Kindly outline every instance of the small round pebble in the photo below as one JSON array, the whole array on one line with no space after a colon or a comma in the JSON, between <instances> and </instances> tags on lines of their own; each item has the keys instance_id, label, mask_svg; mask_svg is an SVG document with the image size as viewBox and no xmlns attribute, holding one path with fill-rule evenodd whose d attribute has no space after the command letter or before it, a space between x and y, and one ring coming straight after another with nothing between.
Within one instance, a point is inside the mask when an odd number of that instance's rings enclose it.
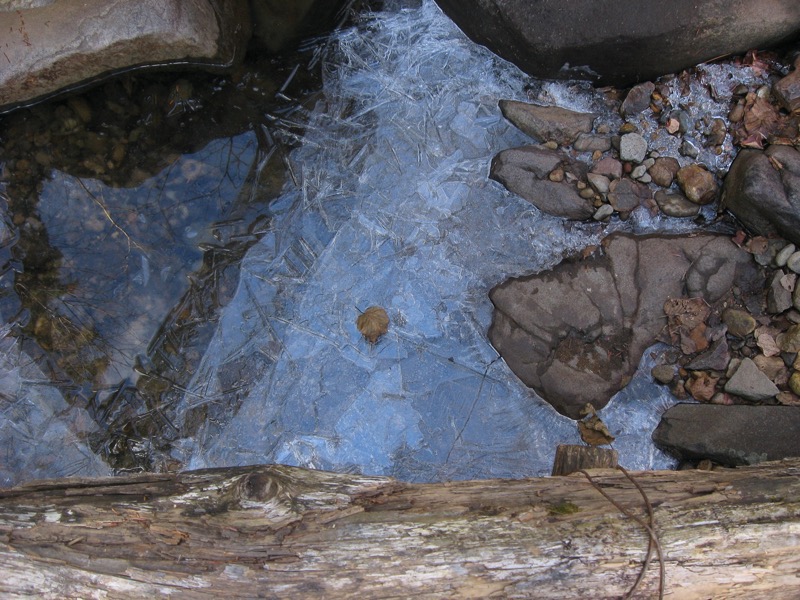
<instances>
[{"instance_id":1,"label":"small round pebble","mask_svg":"<svg viewBox=\"0 0 800 600\"><path fill-rule=\"evenodd\" d=\"M796 250L795 244L790 243L780 250L775 257L775 262L776 266L781 267L785 266L790 256L794 254Z\"/></svg>"},{"instance_id":2,"label":"small round pebble","mask_svg":"<svg viewBox=\"0 0 800 600\"><path fill-rule=\"evenodd\" d=\"M729 309L724 311L723 316L723 321L727 327L729 334L742 338L750 334L755 330L756 322L754 318L748 313L742 310L736 309Z\"/></svg>"},{"instance_id":3,"label":"small round pebble","mask_svg":"<svg viewBox=\"0 0 800 600\"><path fill-rule=\"evenodd\" d=\"M599 221L603 220L609 217L613 214L614 210L610 204L604 204L594 213L593 218L594 220Z\"/></svg>"},{"instance_id":4,"label":"small round pebble","mask_svg":"<svg viewBox=\"0 0 800 600\"><path fill-rule=\"evenodd\" d=\"M651 374L656 381L662 384L668 384L673 381L675 374L675 366L663 364L654 366L651 371Z\"/></svg>"}]
</instances>

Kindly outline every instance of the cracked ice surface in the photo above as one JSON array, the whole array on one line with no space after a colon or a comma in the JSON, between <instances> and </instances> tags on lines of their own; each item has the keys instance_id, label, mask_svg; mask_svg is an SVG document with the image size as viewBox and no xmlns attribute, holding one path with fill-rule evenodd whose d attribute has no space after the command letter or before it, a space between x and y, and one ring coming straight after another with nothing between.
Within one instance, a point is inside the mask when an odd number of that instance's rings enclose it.
<instances>
[{"instance_id":1,"label":"cracked ice surface","mask_svg":"<svg viewBox=\"0 0 800 600\"><path fill-rule=\"evenodd\" d=\"M238 292L222 314L217 332L185 397L186 410L207 404L210 410L238 393L239 410L232 416L207 420L192 438L183 439L174 452L190 468L275 462L342 471L388 474L412 481L537 475L549 473L557 443L580 443L574 422L561 416L515 378L485 337L492 317L488 289L510 276L541 270L559 262L564 254L598 241L601 232L598 225L571 225L547 216L487 179L489 160L501 149L530 142L503 120L496 105L500 98L524 99L525 75L466 39L430 0L418 8L379 15L359 30L342 32L327 72L324 98L315 107L303 143L290 157L295 182L274 205L272 229L244 258ZM631 468L663 468L672 464L648 439L669 399L640 376L601 415L618 438L621 463ZM390 331L371 347L354 326L359 311L373 305L385 306L391 319ZM233 392L237 380L254 379Z\"/></svg>"}]
</instances>

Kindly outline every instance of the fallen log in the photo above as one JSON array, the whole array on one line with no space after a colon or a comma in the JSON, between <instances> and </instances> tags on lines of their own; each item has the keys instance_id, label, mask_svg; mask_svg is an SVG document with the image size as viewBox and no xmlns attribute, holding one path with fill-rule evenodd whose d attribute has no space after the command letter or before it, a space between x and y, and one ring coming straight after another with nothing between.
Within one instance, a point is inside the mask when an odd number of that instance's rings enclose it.
<instances>
[{"instance_id":1,"label":"fallen log","mask_svg":"<svg viewBox=\"0 0 800 600\"><path fill-rule=\"evenodd\" d=\"M800 459L735 469L635 472L630 479L618 469L593 470L562 477L410 484L383 477L337 474L283 466L260 466L98 479L50 480L0 491L0 591L4 597L85 598L140 598L169 593L184 598L350 598L406 597L447 598L521 597L552 598L620 598L630 590L645 565L648 543L646 496L654 514L653 530L663 553L664 589L669 598L799 598L800 590ZM654 553L634 597L658 597L660 562Z\"/></svg>"}]
</instances>

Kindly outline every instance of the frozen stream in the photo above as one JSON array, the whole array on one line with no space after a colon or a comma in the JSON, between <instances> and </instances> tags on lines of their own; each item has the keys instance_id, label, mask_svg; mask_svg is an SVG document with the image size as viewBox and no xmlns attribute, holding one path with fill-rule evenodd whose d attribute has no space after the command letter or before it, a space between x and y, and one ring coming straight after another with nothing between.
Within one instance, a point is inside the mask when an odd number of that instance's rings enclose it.
<instances>
[{"instance_id":1,"label":"frozen stream","mask_svg":"<svg viewBox=\"0 0 800 600\"><path fill-rule=\"evenodd\" d=\"M175 456L191 468L271 462L390 475L414 481L535 475L549 472L557 443L579 443L575 422L562 417L516 379L486 339L492 313L487 291L508 276L539 270L557 263L565 253L599 240L600 226L571 226L546 216L487 179L489 160L501 149L529 142L503 120L496 105L500 98L524 98L525 78L518 70L467 40L431 1L419 8L381 16L363 33L343 33L325 84L325 100L316 107L302 147L291 156L297 187L288 190L275 207L273 230L245 256L237 295L223 313L218 330L184 399L187 410L207 403L210 416L226 403L232 382L251 375L257 377L233 418L210 418L192 439L183 439ZM630 468L667 467L672 463L649 442L649 435L670 400L641 377L602 413L617 438L622 463ZM385 306L391 318L390 332L373 347L355 330L358 311L373 305ZM578 108L590 109L591 95L578 93L571 103ZM553 85L553 92L568 95L569 87Z\"/></svg>"},{"instance_id":2,"label":"frozen stream","mask_svg":"<svg viewBox=\"0 0 800 600\"><path fill-rule=\"evenodd\" d=\"M487 292L508 277L541 271L615 230L686 230L695 224L651 216L640 207L627 222L572 224L545 215L487 178L491 159L500 150L532 142L501 117L499 99L539 100L573 109L597 112L613 132L623 122L589 85L532 81L516 68L469 41L429 0L414 8L395 7L337 35L326 63L324 94L311 113L302 144L290 154L291 181L271 205L269 232L244 255L238 284L191 379L165 411L173 435L156 464L197 468L274 462L332 470L391 475L411 481L543 475L550 472L556 444L580 442L575 422L558 414L513 375L486 339L493 311ZM98 427L81 407L69 403L11 334L9 324L0 328L0 485L36 478L110 473L109 468L84 442ZM666 390L651 383L649 371L661 349L648 351L634 380L600 414L615 436L621 464L632 469L673 467L674 461L655 448L649 438L663 411L676 402ZM373 346L355 329L358 312L374 305L384 306L391 319L389 331ZM724 117L727 98L709 106L707 82L692 90L686 110ZM638 123L651 145L677 157L677 138L664 134L651 117ZM702 149L701 162L724 170L733 150L728 140L720 157ZM721 64L708 77L727 86L732 77ZM137 373L122 374L122 387L136 383ZM125 352L133 357L146 342L138 339ZM11 226L0 237L9 246Z\"/></svg>"}]
</instances>

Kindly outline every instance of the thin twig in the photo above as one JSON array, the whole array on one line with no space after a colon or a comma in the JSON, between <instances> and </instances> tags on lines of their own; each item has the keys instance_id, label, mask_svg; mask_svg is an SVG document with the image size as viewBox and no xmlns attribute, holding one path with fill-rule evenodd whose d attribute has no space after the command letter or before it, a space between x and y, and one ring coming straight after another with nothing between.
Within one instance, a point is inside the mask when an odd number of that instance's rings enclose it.
<instances>
[{"instance_id":1,"label":"thin twig","mask_svg":"<svg viewBox=\"0 0 800 600\"><path fill-rule=\"evenodd\" d=\"M649 524L618 503L600 487L586 470L580 470L592 486L623 514L644 528L649 535L647 555L639 575L630 590L625 594L624 598L631 598L641 582L648 567L649 567L652 547L655 546L660 564L659 593L658 600L663 600L665 573L663 557L660 542L654 528L654 518L652 505L642 488L624 468L618 465L617 467L636 487L645 500L648 512Z\"/></svg>"}]
</instances>

